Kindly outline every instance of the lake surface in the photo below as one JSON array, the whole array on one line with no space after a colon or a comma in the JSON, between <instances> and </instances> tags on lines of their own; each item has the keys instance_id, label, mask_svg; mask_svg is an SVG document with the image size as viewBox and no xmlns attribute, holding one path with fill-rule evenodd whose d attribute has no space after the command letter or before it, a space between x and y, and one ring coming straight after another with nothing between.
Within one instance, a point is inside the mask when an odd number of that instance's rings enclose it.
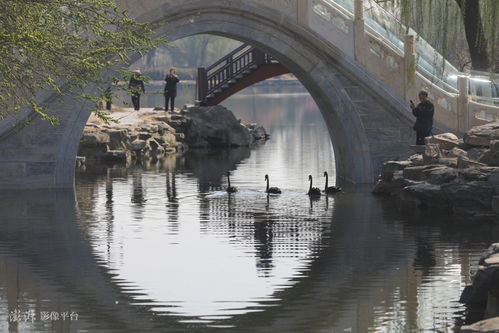
<instances>
[{"instance_id":1,"label":"lake surface","mask_svg":"<svg viewBox=\"0 0 499 333\"><path fill-rule=\"evenodd\" d=\"M96 165L77 171L76 191L0 192L0 332L410 332L450 332L466 318L465 309L458 301L462 289L469 283L482 253L497 237L499 231L488 225L459 225L448 217L435 217L424 211L403 212L389 199L373 197L370 186L342 185L345 193L312 201L306 195L309 173L314 177L314 185L324 186L323 171L329 171L331 186L335 183L334 157L327 130L311 97L300 89L289 88L262 93L255 88L224 103L241 118L263 124L271 134L271 140L257 147L228 150L192 150L183 155L173 156L157 163L128 167ZM271 186L279 186L284 193L279 196L265 194L264 174L270 175ZM224 192L227 171L239 192L231 195Z\"/></svg>"}]
</instances>

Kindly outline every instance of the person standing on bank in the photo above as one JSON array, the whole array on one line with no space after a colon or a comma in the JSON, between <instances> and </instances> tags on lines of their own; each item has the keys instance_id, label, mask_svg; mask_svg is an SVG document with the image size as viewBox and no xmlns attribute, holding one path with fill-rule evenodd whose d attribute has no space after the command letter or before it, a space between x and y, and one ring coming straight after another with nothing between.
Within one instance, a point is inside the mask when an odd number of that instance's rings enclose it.
<instances>
[{"instance_id":1,"label":"person standing on bank","mask_svg":"<svg viewBox=\"0 0 499 333\"><path fill-rule=\"evenodd\" d=\"M420 102L416 107L412 99L410 102L410 106L412 110L413 115L417 118L413 128L416 132L416 145L425 145L425 137L430 136L432 131L434 111L434 106L428 99L428 92L421 90L418 95Z\"/></svg>"},{"instance_id":2,"label":"person standing on bank","mask_svg":"<svg viewBox=\"0 0 499 333\"><path fill-rule=\"evenodd\" d=\"M141 70L134 70L129 82L128 89L130 90L132 103L136 111L140 110L140 99L141 93L145 93L145 88L143 80L140 79L141 74Z\"/></svg>"},{"instance_id":3,"label":"person standing on bank","mask_svg":"<svg viewBox=\"0 0 499 333\"><path fill-rule=\"evenodd\" d=\"M179 78L176 74L176 70L173 66L169 69L169 73L165 78L165 82L166 82L164 91L165 101L165 111L169 110L168 109L168 104L170 100L171 111L173 112L174 110L174 106L175 98L177 94L177 83L179 82Z\"/></svg>"}]
</instances>

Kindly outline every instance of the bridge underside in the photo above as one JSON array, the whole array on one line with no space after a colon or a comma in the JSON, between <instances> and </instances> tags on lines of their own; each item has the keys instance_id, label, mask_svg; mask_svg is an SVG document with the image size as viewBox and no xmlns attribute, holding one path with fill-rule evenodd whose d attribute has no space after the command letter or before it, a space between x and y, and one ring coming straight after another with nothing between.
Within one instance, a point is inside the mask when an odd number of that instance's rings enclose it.
<instances>
[{"instance_id":1,"label":"bridge underside","mask_svg":"<svg viewBox=\"0 0 499 333\"><path fill-rule=\"evenodd\" d=\"M289 73L291 72L287 68L280 64L264 64L254 71L239 81L234 85L225 90L222 94L210 100L205 104L210 106L219 104L231 96L235 94L243 89L248 87L254 84L268 79L277 76Z\"/></svg>"},{"instance_id":2,"label":"bridge underside","mask_svg":"<svg viewBox=\"0 0 499 333\"><path fill-rule=\"evenodd\" d=\"M254 1L245 2L204 0L200 1L156 1L140 5L147 8L138 20L152 22L158 35L165 35L171 41L202 33L221 35L248 43L273 55L278 61L298 78L314 99L322 114L329 131L335 154L337 176L354 183L373 183L383 161L409 156L409 146L413 140L412 121L409 117L405 103L374 76L347 56L338 48L326 43L317 35L301 27L296 20L289 19ZM0 188L37 188L74 187L74 165L80 137L93 105L67 95L62 102L52 99L46 99L48 114L58 116L61 124L55 128L36 117L21 119L11 118L0 121ZM28 119L30 126L25 126Z\"/></svg>"}]
</instances>

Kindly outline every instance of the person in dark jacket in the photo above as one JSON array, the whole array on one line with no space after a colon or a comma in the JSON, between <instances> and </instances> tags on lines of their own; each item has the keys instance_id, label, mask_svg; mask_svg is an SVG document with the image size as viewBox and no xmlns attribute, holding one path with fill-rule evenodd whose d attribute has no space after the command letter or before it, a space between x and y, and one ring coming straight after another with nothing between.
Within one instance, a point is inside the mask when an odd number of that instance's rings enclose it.
<instances>
[{"instance_id":1,"label":"person in dark jacket","mask_svg":"<svg viewBox=\"0 0 499 333\"><path fill-rule=\"evenodd\" d=\"M416 107L411 99L410 106L412 110L413 115L417 118L413 128L416 132L416 145L425 145L425 137L430 136L433 124L434 109L434 105L428 100L428 93L425 91L420 91L418 95L420 102Z\"/></svg>"},{"instance_id":2,"label":"person in dark jacket","mask_svg":"<svg viewBox=\"0 0 499 333\"><path fill-rule=\"evenodd\" d=\"M134 70L129 82L128 88L131 92L131 98L133 106L136 111L140 110L140 99L141 93L145 93L145 89L143 80L140 79L141 74L141 70Z\"/></svg>"},{"instance_id":3,"label":"person in dark jacket","mask_svg":"<svg viewBox=\"0 0 499 333\"><path fill-rule=\"evenodd\" d=\"M165 101L165 111L169 110L168 109L168 104L170 100L171 111L173 112L174 110L174 106L175 98L177 95L177 83L179 82L179 78L176 74L176 69L173 67L169 69L169 73L165 78L165 82L166 82L164 91Z\"/></svg>"}]
</instances>

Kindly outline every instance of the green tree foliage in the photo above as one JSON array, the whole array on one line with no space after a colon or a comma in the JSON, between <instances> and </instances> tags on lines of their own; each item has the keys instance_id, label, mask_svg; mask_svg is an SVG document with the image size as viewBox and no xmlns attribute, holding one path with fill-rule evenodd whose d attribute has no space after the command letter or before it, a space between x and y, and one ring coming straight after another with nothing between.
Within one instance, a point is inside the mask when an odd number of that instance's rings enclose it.
<instances>
[{"instance_id":1,"label":"green tree foliage","mask_svg":"<svg viewBox=\"0 0 499 333\"><path fill-rule=\"evenodd\" d=\"M45 119L54 122L58 121L47 114L35 97L36 93L42 90L52 91L58 94L69 93L91 99L99 98L85 94L84 89L90 82L99 82L103 70L128 61L128 54L135 53L143 54L157 46L160 40L151 38L152 32L148 25L139 23L127 16L126 12L118 12L115 2L106 0L0 0L0 119L6 115L23 107L30 107Z\"/></svg>"},{"instance_id":2,"label":"green tree foliage","mask_svg":"<svg viewBox=\"0 0 499 333\"><path fill-rule=\"evenodd\" d=\"M405 25L412 27L442 53L446 58L455 58L459 56L461 41L466 40L472 69L483 70L493 70L499 46L499 0L375 0L380 4L397 15Z\"/></svg>"}]
</instances>

